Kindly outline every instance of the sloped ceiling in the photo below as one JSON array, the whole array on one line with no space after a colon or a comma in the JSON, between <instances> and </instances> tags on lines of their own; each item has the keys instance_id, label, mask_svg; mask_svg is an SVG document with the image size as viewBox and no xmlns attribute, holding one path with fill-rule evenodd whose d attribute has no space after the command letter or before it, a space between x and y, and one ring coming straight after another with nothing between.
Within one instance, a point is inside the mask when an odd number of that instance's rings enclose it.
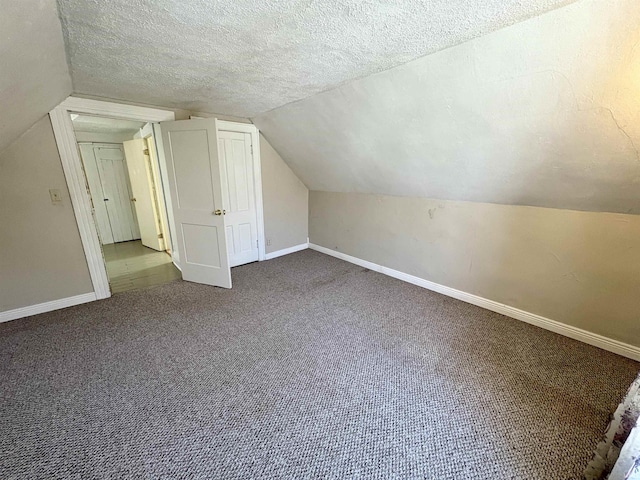
<instances>
[{"instance_id":1,"label":"sloped ceiling","mask_svg":"<svg viewBox=\"0 0 640 480\"><path fill-rule=\"evenodd\" d=\"M65 52L63 37L55 0L0 0L0 152L71 93L71 84Z\"/></svg>"},{"instance_id":2,"label":"sloped ceiling","mask_svg":"<svg viewBox=\"0 0 640 480\"><path fill-rule=\"evenodd\" d=\"M253 121L310 190L371 193L640 214L640 3L636 0L583 0L568 6L384 72L344 84L338 88L254 117Z\"/></svg>"},{"instance_id":3,"label":"sloped ceiling","mask_svg":"<svg viewBox=\"0 0 640 480\"><path fill-rule=\"evenodd\" d=\"M272 0L266 1L244 0L140 0L59 0L75 92L142 103L243 117L249 117L320 92L352 79L378 72L568 3L573 0L484 0L480 2L469 0Z\"/></svg>"}]
</instances>

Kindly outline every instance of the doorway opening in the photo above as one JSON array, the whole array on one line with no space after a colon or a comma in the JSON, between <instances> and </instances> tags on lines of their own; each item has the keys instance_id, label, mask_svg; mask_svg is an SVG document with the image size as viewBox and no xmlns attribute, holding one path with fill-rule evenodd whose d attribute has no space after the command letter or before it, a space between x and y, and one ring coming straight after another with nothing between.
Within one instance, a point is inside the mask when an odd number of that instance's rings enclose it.
<instances>
[{"instance_id":1,"label":"doorway opening","mask_svg":"<svg viewBox=\"0 0 640 480\"><path fill-rule=\"evenodd\" d=\"M154 133L152 124L129 120L71 113L71 118L93 209L93 215L102 251L111 292L116 293L169 282L181 278L180 272L174 264L171 254L171 238Z\"/></svg>"},{"instance_id":2,"label":"doorway opening","mask_svg":"<svg viewBox=\"0 0 640 480\"><path fill-rule=\"evenodd\" d=\"M121 141L126 162L127 146L144 140L141 157L152 159L155 152L159 174L148 179L148 188L150 200L148 209L157 213L145 224L135 205L139 201L132 173L128 168L124 169L129 175L129 192L121 186L122 196L129 193L136 225L129 228L140 235L140 242L147 248L156 249L145 244L145 230L156 231L157 253L169 253L183 280L227 288L231 287L230 266L256 261L266 260L259 132L253 124L222 121L214 118L176 120L173 111L70 96L49 113L94 290L94 297L87 297L87 301L111 297L112 292L105 259L110 252L103 250L101 235L107 237L110 233L99 233L97 216L77 138L72 119L82 116L136 122L139 134L135 134L131 144ZM117 249L123 242L115 242L104 247ZM116 229L109 225L111 237L117 236ZM139 254L119 251L122 257ZM117 155L118 151L108 151L99 154ZM111 143L103 139L91 143ZM138 148L132 155L140 155Z\"/></svg>"}]
</instances>

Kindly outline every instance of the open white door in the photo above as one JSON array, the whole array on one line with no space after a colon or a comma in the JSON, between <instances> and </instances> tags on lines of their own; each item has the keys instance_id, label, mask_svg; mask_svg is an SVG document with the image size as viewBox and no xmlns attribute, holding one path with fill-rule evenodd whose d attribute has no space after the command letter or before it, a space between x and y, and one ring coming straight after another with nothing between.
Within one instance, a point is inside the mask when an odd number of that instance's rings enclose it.
<instances>
[{"instance_id":1,"label":"open white door","mask_svg":"<svg viewBox=\"0 0 640 480\"><path fill-rule=\"evenodd\" d=\"M164 122L160 122L172 205L176 229L175 236L180 259L183 279L190 281L228 288L231 288L231 277L227 251L222 193L220 164L218 156L217 123L216 119L202 119Z\"/></svg>"},{"instance_id":2,"label":"open white door","mask_svg":"<svg viewBox=\"0 0 640 480\"><path fill-rule=\"evenodd\" d=\"M158 215L154 201L154 192L150 167L149 153L146 149L146 142L142 139L135 139L123 142L133 197L130 201L134 202L142 244L155 250L162 251L166 248L164 242L161 228L159 224Z\"/></svg>"}]
</instances>

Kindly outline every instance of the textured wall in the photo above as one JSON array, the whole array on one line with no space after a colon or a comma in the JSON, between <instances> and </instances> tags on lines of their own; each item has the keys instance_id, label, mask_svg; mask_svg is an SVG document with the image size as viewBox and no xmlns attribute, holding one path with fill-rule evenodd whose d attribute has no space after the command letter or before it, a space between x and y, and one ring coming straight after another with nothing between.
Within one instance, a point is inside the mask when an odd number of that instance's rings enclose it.
<instances>
[{"instance_id":1,"label":"textured wall","mask_svg":"<svg viewBox=\"0 0 640 480\"><path fill-rule=\"evenodd\" d=\"M0 0L0 110L0 152L71 93L71 81L68 70L62 33L55 0Z\"/></svg>"},{"instance_id":2,"label":"textured wall","mask_svg":"<svg viewBox=\"0 0 640 480\"><path fill-rule=\"evenodd\" d=\"M311 191L310 196L310 242L447 286L483 297L640 347L640 278L637 271L640 261L640 216L464 202L376 195L321 192Z\"/></svg>"},{"instance_id":3,"label":"textured wall","mask_svg":"<svg viewBox=\"0 0 640 480\"><path fill-rule=\"evenodd\" d=\"M254 118L254 122L310 190L372 193L640 214L640 3L635 0L581 0L576 3L385 72L373 75Z\"/></svg>"},{"instance_id":4,"label":"textured wall","mask_svg":"<svg viewBox=\"0 0 640 480\"><path fill-rule=\"evenodd\" d=\"M306 243L308 236L308 202L309 192L305 185L295 175L265 138L261 136L260 141L260 148L265 229L265 236L270 245L266 245L266 252L269 253Z\"/></svg>"},{"instance_id":5,"label":"textured wall","mask_svg":"<svg viewBox=\"0 0 640 480\"><path fill-rule=\"evenodd\" d=\"M217 112L244 117L251 116L322 91L348 80L380 71L568 3L573 0L485 0L481 2L466 0L412 0L398 1L324 0L272 0L268 1L240 0L164 0L160 2L132 2L128 0L59 0L74 83L75 92L188 109L194 111Z\"/></svg>"},{"instance_id":6,"label":"textured wall","mask_svg":"<svg viewBox=\"0 0 640 480\"><path fill-rule=\"evenodd\" d=\"M93 288L54 138L48 115L41 119L19 139L0 154L0 222L3 226L0 231L0 311L4 311L91 292ZM54 206L50 200L49 189L58 189L62 195L62 202Z\"/></svg>"}]
</instances>

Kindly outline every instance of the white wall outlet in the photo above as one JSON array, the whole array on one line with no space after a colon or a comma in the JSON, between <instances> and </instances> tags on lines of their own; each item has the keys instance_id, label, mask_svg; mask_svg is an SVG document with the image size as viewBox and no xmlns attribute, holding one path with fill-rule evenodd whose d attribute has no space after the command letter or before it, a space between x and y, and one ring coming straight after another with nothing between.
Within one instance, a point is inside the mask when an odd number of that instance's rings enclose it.
<instances>
[{"instance_id":1,"label":"white wall outlet","mask_svg":"<svg viewBox=\"0 0 640 480\"><path fill-rule=\"evenodd\" d=\"M272 242L272 239L271 238L267 238L266 240L266 244L267 246L271 246Z\"/></svg>"},{"instance_id":2,"label":"white wall outlet","mask_svg":"<svg viewBox=\"0 0 640 480\"><path fill-rule=\"evenodd\" d=\"M62 203L62 197L61 193L59 189L50 189L49 191L52 204L58 204Z\"/></svg>"}]
</instances>

